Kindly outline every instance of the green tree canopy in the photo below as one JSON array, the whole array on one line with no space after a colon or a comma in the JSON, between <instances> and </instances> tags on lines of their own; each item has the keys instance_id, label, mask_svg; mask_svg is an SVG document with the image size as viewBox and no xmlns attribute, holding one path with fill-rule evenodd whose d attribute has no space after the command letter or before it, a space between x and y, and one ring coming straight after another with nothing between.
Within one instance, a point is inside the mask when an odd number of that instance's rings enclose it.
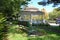
<instances>
[{"instance_id":1,"label":"green tree canopy","mask_svg":"<svg viewBox=\"0 0 60 40\"><path fill-rule=\"evenodd\" d=\"M53 10L54 11L49 13L50 19L55 19L59 17L60 17L60 9L58 8L56 8Z\"/></svg>"},{"instance_id":2,"label":"green tree canopy","mask_svg":"<svg viewBox=\"0 0 60 40\"><path fill-rule=\"evenodd\" d=\"M11 23L14 24L16 23L14 22L18 22L18 19L15 18L18 18L18 14L20 17L19 13L20 14L19 12L21 11L21 6L23 5L27 5L29 3L27 2L31 0L0 0L0 40L3 40L3 36L6 40L6 34L8 30L8 28Z\"/></svg>"},{"instance_id":3,"label":"green tree canopy","mask_svg":"<svg viewBox=\"0 0 60 40\"><path fill-rule=\"evenodd\" d=\"M21 6L24 5L28 4L28 1L31 1L29 0L0 0L0 14L3 15L6 20L7 21L11 21L14 16L16 19L17 15L20 15L18 14L21 9Z\"/></svg>"},{"instance_id":4,"label":"green tree canopy","mask_svg":"<svg viewBox=\"0 0 60 40\"><path fill-rule=\"evenodd\" d=\"M43 5L44 6L48 4L53 4L51 3L55 4L52 6L56 7L55 6L60 4L60 0L44 0L40 2L38 2L39 5Z\"/></svg>"}]
</instances>

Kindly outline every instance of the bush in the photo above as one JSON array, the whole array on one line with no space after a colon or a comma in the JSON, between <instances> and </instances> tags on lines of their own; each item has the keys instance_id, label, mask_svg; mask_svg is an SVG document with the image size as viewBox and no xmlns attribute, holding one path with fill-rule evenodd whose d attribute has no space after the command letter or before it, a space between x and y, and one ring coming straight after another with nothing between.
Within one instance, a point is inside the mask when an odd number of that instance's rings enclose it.
<instances>
[{"instance_id":1,"label":"bush","mask_svg":"<svg viewBox=\"0 0 60 40\"><path fill-rule=\"evenodd\" d=\"M17 24L29 27L32 25L27 21L19 21L19 23Z\"/></svg>"},{"instance_id":2,"label":"bush","mask_svg":"<svg viewBox=\"0 0 60 40\"><path fill-rule=\"evenodd\" d=\"M51 26L48 24L40 23L42 24L32 24L32 26Z\"/></svg>"}]
</instances>

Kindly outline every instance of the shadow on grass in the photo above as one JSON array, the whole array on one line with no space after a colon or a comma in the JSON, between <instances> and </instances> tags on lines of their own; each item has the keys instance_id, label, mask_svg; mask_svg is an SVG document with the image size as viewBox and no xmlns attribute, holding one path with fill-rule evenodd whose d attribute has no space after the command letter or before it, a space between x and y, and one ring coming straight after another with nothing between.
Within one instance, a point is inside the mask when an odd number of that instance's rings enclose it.
<instances>
[{"instance_id":1,"label":"shadow on grass","mask_svg":"<svg viewBox=\"0 0 60 40\"><path fill-rule=\"evenodd\" d=\"M57 27L51 26L47 24L45 25L41 24L39 25L35 25L35 28L39 29L43 29L50 34L54 33L58 35L60 35L60 27L58 25Z\"/></svg>"},{"instance_id":2,"label":"shadow on grass","mask_svg":"<svg viewBox=\"0 0 60 40\"><path fill-rule=\"evenodd\" d=\"M60 36L60 27L56 26L58 27L49 26L45 26L45 29L43 26L42 29L46 30L47 33L51 34L55 34L59 36Z\"/></svg>"},{"instance_id":3,"label":"shadow on grass","mask_svg":"<svg viewBox=\"0 0 60 40\"><path fill-rule=\"evenodd\" d=\"M54 36L48 35L50 36L45 35L47 36L43 36L33 37L29 37L28 40L60 40L60 37Z\"/></svg>"},{"instance_id":4,"label":"shadow on grass","mask_svg":"<svg viewBox=\"0 0 60 40\"><path fill-rule=\"evenodd\" d=\"M60 27L55 27L47 25L36 25L32 27L36 29L34 30L37 30L41 32L42 31L43 32L47 34L41 36L37 36L29 37L28 40L60 40ZM42 29L43 30L41 30L41 29Z\"/></svg>"}]
</instances>

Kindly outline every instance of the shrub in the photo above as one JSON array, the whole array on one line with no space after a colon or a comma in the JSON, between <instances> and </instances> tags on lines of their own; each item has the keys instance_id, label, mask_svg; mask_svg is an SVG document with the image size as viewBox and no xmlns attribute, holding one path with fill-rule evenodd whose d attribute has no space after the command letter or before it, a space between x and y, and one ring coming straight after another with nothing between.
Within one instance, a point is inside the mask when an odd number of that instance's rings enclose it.
<instances>
[{"instance_id":1,"label":"shrub","mask_svg":"<svg viewBox=\"0 0 60 40\"><path fill-rule=\"evenodd\" d=\"M19 23L17 24L29 27L32 25L27 21L19 21Z\"/></svg>"}]
</instances>

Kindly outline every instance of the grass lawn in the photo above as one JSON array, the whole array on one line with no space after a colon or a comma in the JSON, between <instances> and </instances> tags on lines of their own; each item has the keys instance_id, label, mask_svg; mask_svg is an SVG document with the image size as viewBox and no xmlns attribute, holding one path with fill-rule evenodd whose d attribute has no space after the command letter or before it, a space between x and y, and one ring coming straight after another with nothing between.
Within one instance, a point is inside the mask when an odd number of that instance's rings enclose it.
<instances>
[{"instance_id":1,"label":"grass lawn","mask_svg":"<svg viewBox=\"0 0 60 40\"><path fill-rule=\"evenodd\" d=\"M46 35L42 36L30 37L29 36L29 40L60 40L60 36L54 35L56 34L52 34L50 35Z\"/></svg>"},{"instance_id":2,"label":"grass lawn","mask_svg":"<svg viewBox=\"0 0 60 40\"><path fill-rule=\"evenodd\" d=\"M28 35L24 32L20 30L17 30L15 29L19 27L16 25L12 25L14 26L11 26L8 32L8 38L7 36L8 40L60 40L60 35L58 35L52 32L46 32L46 30L44 30L47 34L48 35L38 36L26 36Z\"/></svg>"},{"instance_id":3,"label":"grass lawn","mask_svg":"<svg viewBox=\"0 0 60 40\"><path fill-rule=\"evenodd\" d=\"M22 30L15 29L19 27L16 25L12 25L14 26L11 26L8 32L8 38L7 36L8 40L27 40L27 34L26 33L21 31Z\"/></svg>"}]
</instances>

